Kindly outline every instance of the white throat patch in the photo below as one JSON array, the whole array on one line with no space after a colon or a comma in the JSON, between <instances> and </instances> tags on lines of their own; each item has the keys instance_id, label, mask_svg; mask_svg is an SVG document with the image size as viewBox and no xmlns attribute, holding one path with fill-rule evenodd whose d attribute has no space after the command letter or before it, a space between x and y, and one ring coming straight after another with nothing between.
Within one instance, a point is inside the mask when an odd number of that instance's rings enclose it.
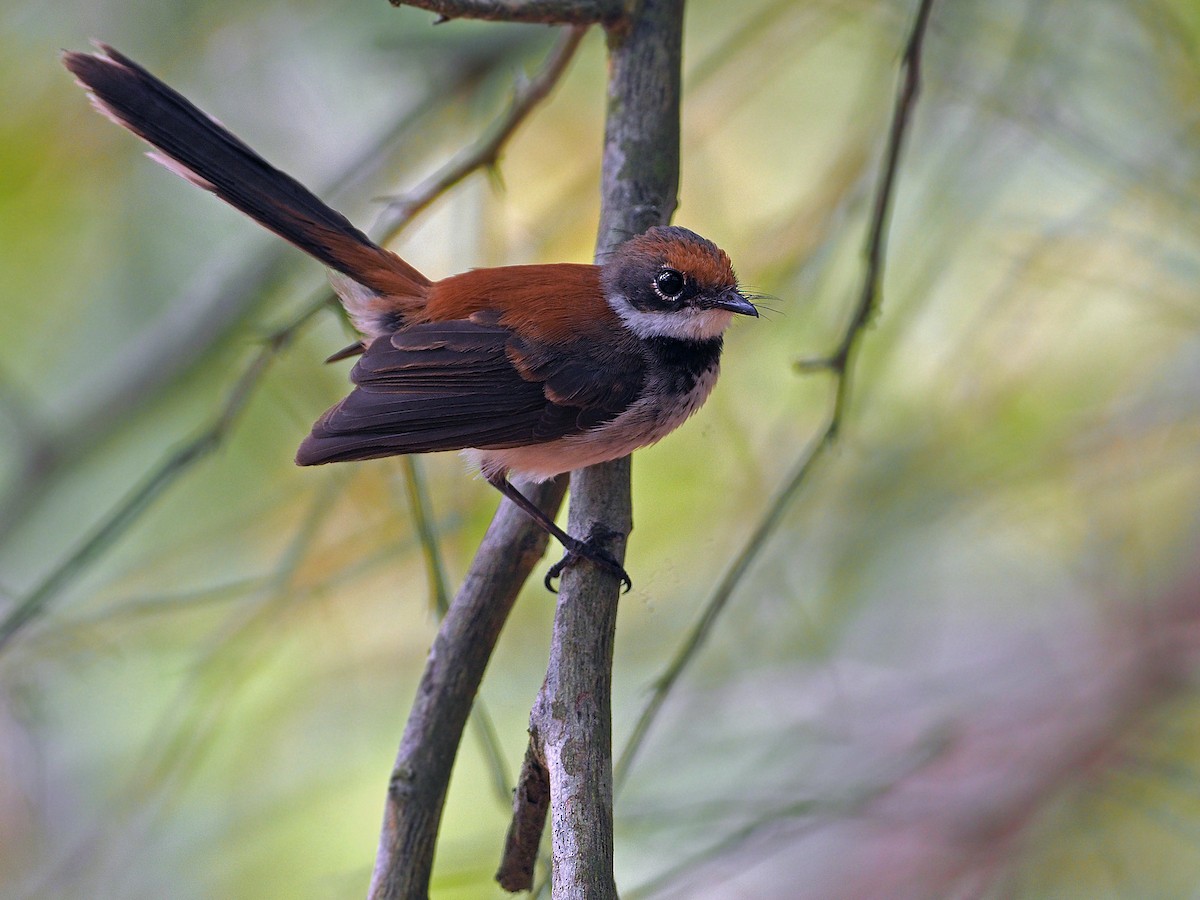
<instances>
[{"instance_id":1,"label":"white throat patch","mask_svg":"<svg viewBox=\"0 0 1200 900\"><path fill-rule=\"evenodd\" d=\"M707 341L721 336L730 323L734 313L721 309L700 309L686 307L673 311L646 311L635 309L623 294L611 294L608 299L609 304L629 329L640 338L663 337L684 340Z\"/></svg>"}]
</instances>

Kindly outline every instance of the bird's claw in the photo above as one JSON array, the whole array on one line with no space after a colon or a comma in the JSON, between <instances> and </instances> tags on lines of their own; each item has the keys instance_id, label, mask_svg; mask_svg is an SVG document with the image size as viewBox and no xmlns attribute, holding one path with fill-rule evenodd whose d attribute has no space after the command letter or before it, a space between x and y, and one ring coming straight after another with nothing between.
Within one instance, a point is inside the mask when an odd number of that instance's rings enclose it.
<instances>
[{"instance_id":1,"label":"bird's claw","mask_svg":"<svg viewBox=\"0 0 1200 900\"><path fill-rule=\"evenodd\" d=\"M585 541L577 541L575 546L567 547L563 557L549 568L544 579L544 585L551 593L558 593L553 583L569 566L573 565L581 558L589 561L619 578L623 586L623 593L628 593L632 586L631 578L621 564L601 546L602 542L611 535L607 530L597 526Z\"/></svg>"}]
</instances>

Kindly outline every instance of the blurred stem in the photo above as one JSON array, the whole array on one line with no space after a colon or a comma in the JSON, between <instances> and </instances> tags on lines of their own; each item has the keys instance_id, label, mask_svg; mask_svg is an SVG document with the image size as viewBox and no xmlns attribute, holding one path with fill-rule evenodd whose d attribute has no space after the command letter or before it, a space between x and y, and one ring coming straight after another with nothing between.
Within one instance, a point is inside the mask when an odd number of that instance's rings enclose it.
<instances>
[{"instance_id":1,"label":"blurred stem","mask_svg":"<svg viewBox=\"0 0 1200 900\"><path fill-rule=\"evenodd\" d=\"M294 588L296 575L326 519L339 487L332 479L315 493L294 532L251 602L236 604L218 628L207 634L205 649L197 655L191 671L148 733L154 736L130 770L130 776L99 824L84 828L78 844L64 847L64 859L104 859L117 871L135 870L148 842L162 832L164 816L202 770L206 755L229 727L231 701L242 693L255 673L270 665L272 653L280 648L279 630L288 619L279 605L298 603L302 595ZM29 896L53 896L56 892L46 889Z\"/></svg>"},{"instance_id":2,"label":"blurred stem","mask_svg":"<svg viewBox=\"0 0 1200 900\"><path fill-rule=\"evenodd\" d=\"M656 876L650 881L624 893L624 900L641 900L662 895L705 865L737 851L765 832L778 832L784 830L786 821L798 819L807 820L800 827L812 830L824 824L824 820L813 821L814 814L824 811L815 800L802 800L762 815L694 855L678 862ZM717 895L713 881L709 880L705 886L713 895ZM735 866L730 866L730 874L739 870Z\"/></svg>"},{"instance_id":3,"label":"blurred stem","mask_svg":"<svg viewBox=\"0 0 1200 900\"><path fill-rule=\"evenodd\" d=\"M834 378L834 395L825 426L800 457L783 486L773 498L764 515L706 604L699 619L659 678L620 755L613 780L618 790L623 785L649 730L679 677L695 658L741 580L779 524L791 502L827 450L836 442L847 406L848 384L857 348L881 301L880 287L886 262L886 238L902 149L919 92L922 53L933 0L920 0L905 47L891 122L868 227L863 284L849 322L836 349L827 358L799 363L801 368L830 370Z\"/></svg>"},{"instance_id":4,"label":"blurred stem","mask_svg":"<svg viewBox=\"0 0 1200 900\"><path fill-rule=\"evenodd\" d=\"M432 506L427 492L423 465L414 456L405 456L401 458L409 507L422 551L433 603L440 621L447 613L450 602L450 592L441 550L430 512ZM509 769L494 722L482 698L477 698L470 715L469 722L482 749L491 778L493 790L502 806L506 808L511 801L510 788L512 781Z\"/></svg>"},{"instance_id":5,"label":"blurred stem","mask_svg":"<svg viewBox=\"0 0 1200 900\"><path fill-rule=\"evenodd\" d=\"M587 29L583 26L566 28L537 73L515 92L507 113L496 120L474 144L464 150L421 185L388 203L376 223L377 228L389 233L399 222L407 222L426 208L436 199L469 175L481 169L492 170L498 163L501 152L513 134L540 103L545 100L564 74Z\"/></svg>"},{"instance_id":6,"label":"blurred stem","mask_svg":"<svg viewBox=\"0 0 1200 900\"><path fill-rule=\"evenodd\" d=\"M5 369L0 369L0 416L9 420L16 438L21 447L39 447L48 441L42 431L42 424L38 419L33 406L26 397L26 392L22 389Z\"/></svg>"},{"instance_id":7,"label":"blurred stem","mask_svg":"<svg viewBox=\"0 0 1200 900\"><path fill-rule=\"evenodd\" d=\"M681 675L707 640L716 622L749 568L778 526L792 501L837 437L832 413L820 434L800 457L782 487L774 496L765 513L706 603L700 618L688 634L670 662L654 683L650 698L640 714L615 766L614 781L618 792L626 780L633 762L668 695Z\"/></svg>"},{"instance_id":8,"label":"blurred stem","mask_svg":"<svg viewBox=\"0 0 1200 900\"><path fill-rule=\"evenodd\" d=\"M408 503L424 560L433 605L439 617L444 616L449 606L450 593L441 552L430 514L431 505L426 488L423 467L414 456L403 456L401 460Z\"/></svg>"},{"instance_id":9,"label":"blurred stem","mask_svg":"<svg viewBox=\"0 0 1200 900\"><path fill-rule=\"evenodd\" d=\"M0 652L22 628L39 615L56 595L103 554L178 477L216 449L234 425L275 355L294 336L295 328L277 333L267 342L232 388L214 422L198 436L172 453L137 487L118 504L77 550L60 563L39 585L0 620Z\"/></svg>"}]
</instances>

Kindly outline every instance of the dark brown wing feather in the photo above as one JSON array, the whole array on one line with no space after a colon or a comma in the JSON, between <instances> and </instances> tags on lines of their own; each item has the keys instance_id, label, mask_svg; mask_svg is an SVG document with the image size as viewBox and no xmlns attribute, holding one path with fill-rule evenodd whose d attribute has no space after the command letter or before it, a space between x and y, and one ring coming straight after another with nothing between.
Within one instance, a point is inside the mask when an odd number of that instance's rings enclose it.
<instances>
[{"instance_id":1,"label":"dark brown wing feather","mask_svg":"<svg viewBox=\"0 0 1200 900\"><path fill-rule=\"evenodd\" d=\"M590 369L587 356L568 347L551 354L542 346L523 341L486 314L466 320L420 324L374 340L350 373L356 389L322 416L298 450L296 463L306 465L463 448L498 449L540 444L580 432L615 417L630 404L643 382L643 361L637 352L589 362L593 366L603 362L605 370Z\"/></svg>"},{"instance_id":2,"label":"dark brown wing feather","mask_svg":"<svg viewBox=\"0 0 1200 900\"><path fill-rule=\"evenodd\" d=\"M541 383L547 400L551 403L583 409L587 417L595 419L591 424L606 420L624 410L641 389L645 375L644 355L628 332L612 334L605 340L582 339L551 345L514 334L508 345L508 355L522 378Z\"/></svg>"}]
</instances>

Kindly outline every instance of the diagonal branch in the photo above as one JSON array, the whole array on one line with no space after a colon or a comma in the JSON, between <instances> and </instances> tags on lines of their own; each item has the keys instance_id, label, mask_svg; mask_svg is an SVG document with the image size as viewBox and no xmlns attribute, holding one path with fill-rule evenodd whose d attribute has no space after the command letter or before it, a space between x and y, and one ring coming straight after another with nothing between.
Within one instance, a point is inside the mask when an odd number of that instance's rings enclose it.
<instances>
[{"instance_id":1,"label":"diagonal branch","mask_svg":"<svg viewBox=\"0 0 1200 900\"><path fill-rule=\"evenodd\" d=\"M449 585L435 527L430 516L431 503L427 494L423 470L419 460L412 456L401 457L408 506L424 557L427 581L439 621L447 615L451 600ZM490 770L494 791L502 806L508 804L511 777L507 769L501 744L492 717L480 697L475 703L469 718Z\"/></svg>"},{"instance_id":2,"label":"diagonal branch","mask_svg":"<svg viewBox=\"0 0 1200 900\"><path fill-rule=\"evenodd\" d=\"M904 142L920 88L922 52L933 0L920 0L901 62L901 78L897 88L890 128L879 180L872 206L872 213L865 251L866 267L858 301L853 309L851 319L836 349L826 359L802 361L799 365L802 370L825 368L833 372L836 380L835 410L830 425L834 438L841 427L847 402L852 361L866 329L876 313L881 301L881 288L886 259L886 242L897 175Z\"/></svg>"},{"instance_id":3,"label":"diagonal branch","mask_svg":"<svg viewBox=\"0 0 1200 900\"><path fill-rule=\"evenodd\" d=\"M799 364L802 369L828 369L834 376L834 395L831 409L823 429L803 452L757 526L706 604L701 617L656 682L617 763L615 780L618 787L625 782L633 762L671 689L701 648L740 581L782 519L788 507L828 449L836 442L847 407L848 385L855 354L866 329L880 305L880 288L886 261L886 242L892 202L902 151L919 92L922 53L933 0L920 0L901 63L902 73L893 107L889 137L873 202L866 246L866 267L859 297L839 344L828 357Z\"/></svg>"},{"instance_id":4,"label":"diagonal branch","mask_svg":"<svg viewBox=\"0 0 1200 900\"><path fill-rule=\"evenodd\" d=\"M586 31L586 26L577 26L565 30L539 71L516 92L507 113L496 121L475 144L463 151L421 185L388 203L375 226L388 233L399 222L407 222L424 210L442 194L476 171L496 167L503 149L511 137L534 109L545 100L563 76Z\"/></svg>"},{"instance_id":5,"label":"diagonal branch","mask_svg":"<svg viewBox=\"0 0 1200 900\"><path fill-rule=\"evenodd\" d=\"M545 551L548 536L512 503L502 502L456 597L439 626L389 781L384 818L369 896L374 900L427 897L437 833L451 771L473 699L502 627L525 580ZM553 481L521 488L527 497L552 516L561 504L567 486L565 477Z\"/></svg>"},{"instance_id":6,"label":"diagonal branch","mask_svg":"<svg viewBox=\"0 0 1200 900\"><path fill-rule=\"evenodd\" d=\"M439 23L459 18L558 25L584 25L599 24L611 28L626 15L625 3L620 0L389 0L395 6L410 6L437 13Z\"/></svg>"},{"instance_id":7,"label":"diagonal branch","mask_svg":"<svg viewBox=\"0 0 1200 900\"><path fill-rule=\"evenodd\" d=\"M87 540L61 562L37 587L5 614L0 623L0 651L21 630L42 613L54 597L101 556L180 475L217 449L234 425L276 354L294 337L300 326L316 310L311 310L301 320L273 335L261 349L233 386L214 421L195 438L171 453L109 513Z\"/></svg>"}]
</instances>

